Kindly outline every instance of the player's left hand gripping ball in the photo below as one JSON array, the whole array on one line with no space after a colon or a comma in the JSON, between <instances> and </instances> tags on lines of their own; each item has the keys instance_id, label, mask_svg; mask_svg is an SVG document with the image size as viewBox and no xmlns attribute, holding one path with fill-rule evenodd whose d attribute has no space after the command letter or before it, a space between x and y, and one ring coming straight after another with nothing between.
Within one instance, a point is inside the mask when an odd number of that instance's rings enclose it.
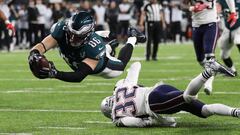
<instances>
[{"instance_id":1,"label":"player's left hand gripping ball","mask_svg":"<svg viewBox=\"0 0 240 135\"><path fill-rule=\"evenodd\" d=\"M31 52L29 58L28 56L29 66L34 76L40 79L50 78L54 78L56 76L57 72L57 71L53 63L48 61L45 56L40 54L38 51L35 50Z\"/></svg>"},{"instance_id":2,"label":"player's left hand gripping ball","mask_svg":"<svg viewBox=\"0 0 240 135\"><path fill-rule=\"evenodd\" d=\"M237 21L238 17L237 19L237 16L236 12L232 12L232 14L231 12L228 18L228 22L230 25L230 27L233 27Z\"/></svg>"}]
</instances>

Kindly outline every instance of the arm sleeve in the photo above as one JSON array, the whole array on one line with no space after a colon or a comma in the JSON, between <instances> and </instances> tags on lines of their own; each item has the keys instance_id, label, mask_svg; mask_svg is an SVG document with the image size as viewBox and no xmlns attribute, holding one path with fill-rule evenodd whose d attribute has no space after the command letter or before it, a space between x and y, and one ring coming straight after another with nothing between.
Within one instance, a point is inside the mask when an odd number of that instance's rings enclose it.
<instances>
[{"instance_id":1,"label":"arm sleeve","mask_svg":"<svg viewBox=\"0 0 240 135\"><path fill-rule=\"evenodd\" d=\"M234 0L226 0L226 2L231 12L236 12L235 5L235 4Z\"/></svg>"},{"instance_id":2,"label":"arm sleeve","mask_svg":"<svg viewBox=\"0 0 240 135\"><path fill-rule=\"evenodd\" d=\"M81 82L87 75L91 74L93 70L92 69L91 67L86 64L87 63L81 62L83 63L79 64L79 68L80 70L73 72L66 72L58 71L56 77L54 78L56 78L63 81L70 82Z\"/></svg>"},{"instance_id":3,"label":"arm sleeve","mask_svg":"<svg viewBox=\"0 0 240 135\"><path fill-rule=\"evenodd\" d=\"M177 124L174 118L172 117L151 117L143 118L131 117L125 116L127 117L123 117L116 120L113 122L117 125L115 126L122 127L144 127L157 126L172 127L176 127L176 123Z\"/></svg>"}]
</instances>

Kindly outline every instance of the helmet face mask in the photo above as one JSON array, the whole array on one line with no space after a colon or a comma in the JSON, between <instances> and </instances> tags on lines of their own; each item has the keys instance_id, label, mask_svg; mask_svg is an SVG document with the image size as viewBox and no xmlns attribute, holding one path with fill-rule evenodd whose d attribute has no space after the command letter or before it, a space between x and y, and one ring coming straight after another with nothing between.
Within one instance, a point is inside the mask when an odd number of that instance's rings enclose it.
<instances>
[{"instance_id":1,"label":"helmet face mask","mask_svg":"<svg viewBox=\"0 0 240 135\"><path fill-rule=\"evenodd\" d=\"M102 112L105 117L106 115L106 117L111 119L112 109L114 101L114 96L108 96L110 97L106 97L106 98L102 100L101 105L101 112Z\"/></svg>"},{"instance_id":2,"label":"helmet face mask","mask_svg":"<svg viewBox=\"0 0 240 135\"><path fill-rule=\"evenodd\" d=\"M81 45L94 30L95 22L94 20L88 12L86 12L82 11L82 12L77 13L71 17L71 18L68 22L66 26L66 30L69 38L70 44L71 46L76 47L80 47Z\"/></svg>"}]
</instances>

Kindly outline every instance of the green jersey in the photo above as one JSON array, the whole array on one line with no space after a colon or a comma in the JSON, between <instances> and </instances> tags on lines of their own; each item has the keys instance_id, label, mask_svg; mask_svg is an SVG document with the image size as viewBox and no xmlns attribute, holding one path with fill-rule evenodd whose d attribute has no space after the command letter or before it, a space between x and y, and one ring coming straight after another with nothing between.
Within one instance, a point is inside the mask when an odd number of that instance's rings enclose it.
<instances>
[{"instance_id":1,"label":"green jersey","mask_svg":"<svg viewBox=\"0 0 240 135\"><path fill-rule=\"evenodd\" d=\"M229 30L233 30L238 28L240 25L240 19L239 17L238 19L235 25L231 28L230 28L230 24L227 22L230 12L230 10L225 0L218 0L218 2L221 6L222 7L222 11L223 15L226 28L228 28ZM239 16L240 12L240 0L235 0L235 6L237 14L238 18Z\"/></svg>"},{"instance_id":2,"label":"green jersey","mask_svg":"<svg viewBox=\"0 0 240 135\"><path fill-rule=\"evenodd\" d=\"M53 26L51 30L51 34L54 39L57 40L60 54L69 66L75 71L81 70L80 68L79 70L79 65L84 59L88 58L92 59L97 60L99 61L93 73L97 73L104 69L106 65L105 63L106 59L106 50L105 43L102 38L94 32L92 32L88 38L84 41L80 47L75 47L71 46L71 44L69 40L69 37L67 33L64 29L65 25L66 25L66 21L60 21Z\"/></svg>"}]
</instances>

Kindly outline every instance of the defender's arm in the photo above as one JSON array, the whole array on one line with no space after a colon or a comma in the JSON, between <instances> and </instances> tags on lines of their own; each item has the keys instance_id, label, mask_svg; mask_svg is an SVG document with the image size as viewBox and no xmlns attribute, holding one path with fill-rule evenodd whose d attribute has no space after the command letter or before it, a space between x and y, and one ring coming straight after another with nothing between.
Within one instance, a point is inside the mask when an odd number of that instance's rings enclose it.
<instances>
[{"instance_id":1,"label":"defender's arm","mask_svg":"<svg viewBox=\"0 0 240 135\"><path fill-rule=\"evenodd\" d=\"M119 127L144 127L158 125L158 122L154 119L145 118L143 119L144 118L130 117L122 117L124 118L120 118L115 121L114 122L115 125Z\"/></svg>"}]
</instances>

